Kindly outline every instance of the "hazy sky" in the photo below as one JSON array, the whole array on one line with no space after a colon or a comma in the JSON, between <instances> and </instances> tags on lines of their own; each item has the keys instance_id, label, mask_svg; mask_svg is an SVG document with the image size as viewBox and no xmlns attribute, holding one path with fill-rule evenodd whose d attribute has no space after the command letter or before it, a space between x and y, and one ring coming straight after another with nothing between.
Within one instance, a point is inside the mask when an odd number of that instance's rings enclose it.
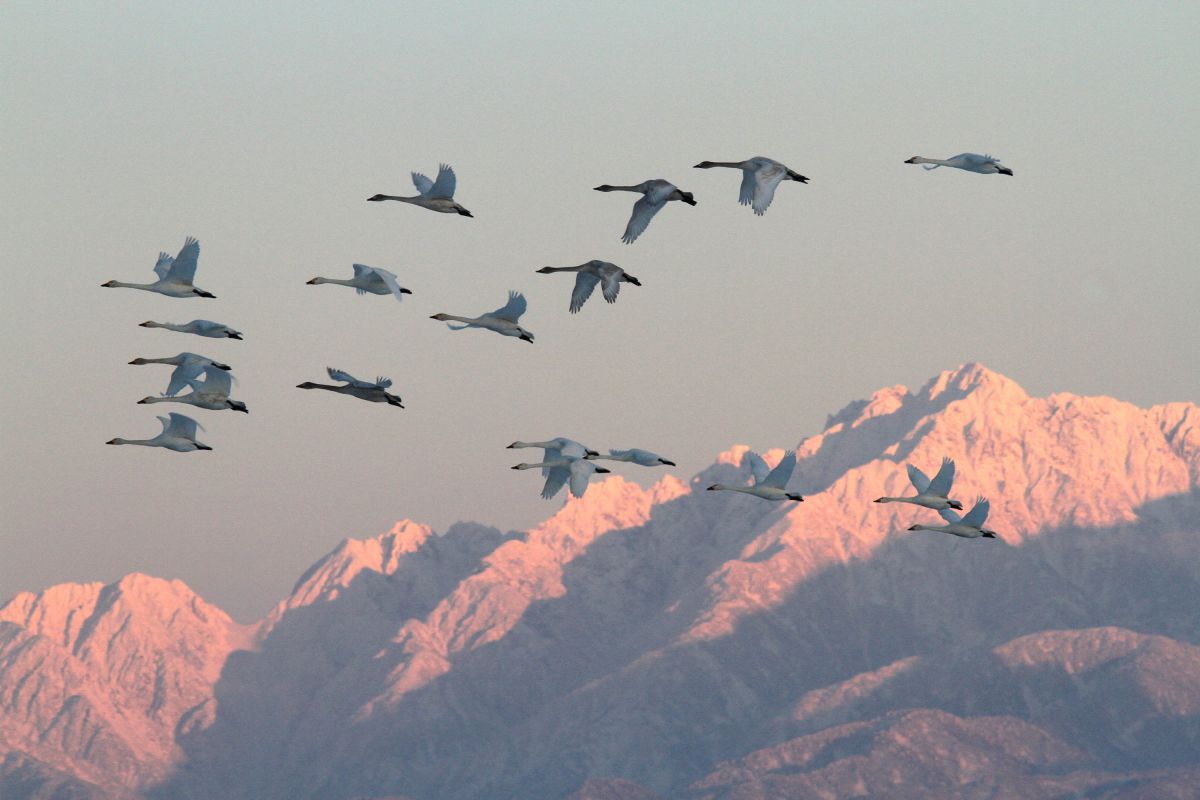
<instances>
[{"instance_id":1,"label":"hazy sky","mask_svg":"<svg viewBox=\"0 0 1200 800\"><path fill-rule=\"evenodd\" d=\"M0 23L3 301L1 597L67 580L111 580L133 570L181 579L243 621L257 617L340 538L372 536L406 516L444 528L459 519L524 529L562 504L540 499L538 476L506 469L538 452L504 450L510 440L573 436L596 448L643 446L675 460L685 481L731 443L785 447L819 431L826 415L886 384L919 385L938 371L977 359L1039 393L1109 394L1141 404L1200 399L1200 195L1199 4L688 4L302 4L271 10L238 3L6 4ZM135 403L165 389L170 367L125 365L134 356L170 356L186 349L231 362L250 415ZM187 301L98 286L106 280L147 281L159 249L175 253L189 234L202 241L197 283L220 299ZM812 182L782 184L765 218L737 205L739 173L691 169L700 160L740 160L756 154L779 158ZM672 202L633 246L619 242L635 195L594 193L592 186L663 177L696 194L696 208ZM597 293L578 316L566 312L573 277L533 272L597 258L617 262L643 281L608 307ZM526 292L535 345L481 331L451 332L428 316L439 311L472 315L501 306L510 287ZM470 219L364 198L411 192L410 170L435 174L439 160L454 165ZM364 377L391 376L407 411L294 388L302 380L323 380L327 364ZM201 419L211 454L103 445L110 437L149 438L172 407ZM352 261L390 268L414 294L402 302L304 282L317 275L348 278ZM1012 178L904 165L910 155L945 157L964 151L994 153L1016 172ZM183 321L214 318L245 331L243 343L137 328L144 319ZM662 472L617 466L628 477L650 481Z\"/></svg>"}]
</instances>

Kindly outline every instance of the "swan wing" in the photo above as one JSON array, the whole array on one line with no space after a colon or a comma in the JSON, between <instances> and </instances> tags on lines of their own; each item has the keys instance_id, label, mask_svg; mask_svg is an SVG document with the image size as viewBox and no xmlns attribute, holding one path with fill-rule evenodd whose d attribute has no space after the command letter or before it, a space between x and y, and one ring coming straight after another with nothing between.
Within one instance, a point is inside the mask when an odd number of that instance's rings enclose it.
<instances>
[{"instance_id":1,"label":"swan wing","mask_svg":"<svg viewBox=\"0 0 1200 800\"><path fill-rule=\"evenodd\" d=\"M544 448L543 457L542 461L545 463L551 462L562 458L562 453L560 449L556 448ZM554 467L542 467L541 472L544 477L549 476Z\"/></svg>"},{"instance_id":2,"label":"swan wing","mask_svg":"<svg viewBox=\"0 0 1200 800\"><path fill-rule=\"evenodd\" d=\"M577 459L571 462L569 470L570 486L570 493L576 497L582 497L585 493L587 489L590 477L595 473L595 465L590 461L582 459Z\"/></svg>"},{"instance_id":3,"label":"swan wing","mask_svg":"<svg viewBox=\"0 0 1200 800\"><path fill-rule=\"evenodd\" d=\"M527 302L524 296L519 292L510 290L507 304L487 315L498 319L509 321L515 324L525 312L527 308Z\"/></svg>"},{"instance_id":4,"label":"swan wing","mask_svg":"<svg viewBox=\"0 0 1200 800\"><path fill-rule=\"evenodd\" d=\"M651 220L665 204L665 200L653 200L648 193L634 204L632 214L622 239L627 244L635 241L647 227Z\"/></svg>"},{"instance_id":5,"label":"swan wing","mask_svg":"<svg viewBox=\"0 0 1200 800\"><path fill-rule=\"evenodd\" d=\"M974 505L968 513L964 515L961 521L963 525L976 528L980 528L986 520L990 509L990 503L986 498L978 497Z\"/></svg>"},{"instance_id":6,"label":"swan wing","mask_svg":"<svg viewBox=\"0 0 1200 800\"><path fill-rule=\"evenodd\" d=\"M187 356L183 359L179 365L173 370L165 395L169 397L176 396L185 386L192 385L194 380L199 377L209 363L205 358Z\"/></svg>"},{"instance_id":7,"label":"swan wing","mask_svg":"<svg viewBox=\"0 0 1200 800\"><path fill-rule=\"evenodd\" d=\"M417 172L412 172L411 175L414 185L421 196L429 196L429 192L434 187L434 182L425 175Z\"/></svg>"},{"instance_id":8,"label":"swan wing","mask_svg":"<svg viewBox=\"0 0 1200 800\"><path fill-rule=\"evenodd\" d=\"M171 436L176 436L194 440L197 429L204 430L203 426L191 417L172 411L166 418L159 417L164 423L164 433Z\"/></svg>"},{"instance_id":9,"label":"swan wing","mask_svg":"<svg viewBox=\"0 0 1200 800\"><path fill-rule=\"evenodd\" d=\"M223 395L227 397L231 394L232 380L230 373L210 365L205 365L203 369L205 380L199 387L193 384L193 391L202 389L206 393L213 393Z\"/></svg>"},{"instance_id":10,"label":"swan wing","mask_svg":"<svg viewBox=\"0 0 1200 800\"><path fill-rule=\"evenodd\" d=\"M334 380L346 383L356 388L374 388L377 384L358 379L346 372L332 367L327 367L327 372L330 378Z\"/></svg>"},{"instance_id":11,"label":"swan wing","mask_svg":"<svg viewBox=\"0 0 1200 800\"><path fill-rule=\"evenodd\" d=\"M955 475L955 465L953 460L944 456L941 467L928 486L928 493L934 496L941 497L948 497Z\"/></svg>"},{"instance_id":12,"label":"swan wing","mask_svg":"<svg viewBox=\"0 0 1200 800\"><path fill-rule=\"evenodd\" d=\"M760 455L752 451L747 451L744 455L742 461L742 466L749 465L752 474L756 485L761 484L768 476L770 472L769 467Z\"/></svg>"},{"instance_id":13,"label":"swan wing","mask_svg":"<svg viewBox=\"0 0 1200 800\"><path fill-rule=\"evenodd\" d=\"M615 302L618 296L620 289L622 271L615 269L604 271L602 275L602 290L604 298L610 304Z\"/></svg>"},{"instance_id":14,"label":"swan wing","mask_svg":"<svg viewBox=\"0 0 1200 800\"><path fill-rule=\"evenodd\" d=\"M600 279L596 276L592 274L584 272L578 272L570 301L570 313L577 313L590 296Z\"/></svg>"},{"instance_id":15,"label":"swan wing","mask_svg":"<svg viewBox=\"0 0 1200 800\"><path fill-rule=\"evenodd\" d=\"M386 389L390 387L393 383L391 379L386 377L377 376L374 386L375 386L381 389Z\"/></svg>"},{"instance_id":16,"label":"swan wing","mask_svg":"<svg viewBox=\"0 0 1200 800\"><path fill-rule=\"evenodd\" d=\"M560 491L567 482L571 475L570 471L565 467L543 468L546 479L542 491L541 496L546 499L550 499Z\"/></svg>"},{"instance_id":17,"label":"swan wing","mask_svg":"<svg viewBox=\"0 0 1200 800\"><path fill-rule=\"evenodd\" d=\"M907 467L909 479L918 494L924 494L929 489L930 483L930 478L918 468L910 464Z\"/></svg>"},{"instance_id":18,"label":"swan wing","mask_svg":"<svg viewBox=\"0 0 1200 800\"><path fill-rule=\"evenodd\" d=\"M739 196L739 204L744 205L748 205L753 204L756 185L756 172L748 169L742 169L743 173Z\"/></svg>"},{"instance_id":19,"label":"swan wing","mask_svg":"<svg viewBox=\"0 0 1200 800\"><path fill-rule=\"evenodd\" d=\"M172 256L165 252L160 252L154 271L160 281L165 278L174 260Z\"/></svg>"},{"instance_id":20,"label":"swan wing","mask_svg":"<svg viewBox=\"0 0 1200 800\"><path fill-rule=\"evenodd\" d=\"M168 280L190 284L193 280L197 268L199 251L200 251L198 240L188 236L183 247L173 261L165 277Z\"/></svg>"},{"instance_id":21,"label":"swan wing","mask_svg":"<svg viewBox=\"0 0 1200 800\"><path fill-rule=\"evenodd\" d=\"M787 451L776 466L759 485L766 487L783 489L791 478L796 462L796 455L794 451Z\"/></svg>"},{"instance_id":22,"label":"swan wing","mask_svg":"<svg viewBox=\"0 0 1200 800\"><path fill-rule=\"evenodd\" d=\"M453 197L456 187L456 177L452 168L446 164L440 164L439 171L436 180L429 189L428 196L432 198L445 198L449 199Z\"/></svg>"},{"instance_id":23,"label":"swan wing","mask_svg":"<svg viewBox=\"0 0 1200 800\"><path fill-rule=\"evenodd\" d=\"M383 283L398 301L403 301L403 294L395 274L387 270L375 268L374 273Z\"/></svg>"},{"instance_id":24,"label":"swan wing","mask_svg":"<svg viewBox=\"0 0 1200 800\"><path fill-rule=\"evenodd\" d=\"M752 206L756 215L763 215L771 203L776 189L786 175L786 170L782 165L772 162L761 167L754 172L755 187Z\"/></svg>"}]
</instances>

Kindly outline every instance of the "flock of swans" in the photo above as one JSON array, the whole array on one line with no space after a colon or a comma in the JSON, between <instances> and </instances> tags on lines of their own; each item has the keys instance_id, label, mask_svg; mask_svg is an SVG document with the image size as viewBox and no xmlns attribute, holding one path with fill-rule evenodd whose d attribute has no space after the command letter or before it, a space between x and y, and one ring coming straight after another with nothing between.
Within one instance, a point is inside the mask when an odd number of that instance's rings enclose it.
<instances>
[{"instance_id":1,"label":"flock of swans","mask_svg":"<svg viewBox=\"0 0 1200 800\"><path fill-rule=\"evenodd\" d=\"M644 449L609 450L607 456L571 439L559 437L541 442L514 441L508 448L538 448L544 451L540 462L516 464L514 470L540 469L544 482L541 495L549 500L567 486L571 495L582 497L593 474L611 472L594 462L601 460L630 463L646 467L675 466L674 462ZM184 351L173 357L133 359L130 365L161 364L175 366L163 395L146 397L139 404L175 402L206 410L232 410L249 413L245 403L231 398L233 382L231 366L201 355ZM937 511L947 524L938 526L916 524L907 529L937 531L965 538L997 538L994 532L984 528L990 503L980 496L970 511L960 517L962 503L949 497L955 474L954 462L947 457L932 480L912 464L907 466L909 479L918 494L910 497L879 497L876 503L907 503ZM730 168L743 171L738 200L761 217L771 205L777 188L784 180L807 184L809 179L774 159L756 157L738 162L701 161L697 169ZM153 270L157 279L150 283L105 282L102 287L136 289L174 298L215 298L214 294L193 285L200 251L198 240L188 237L176 257L161 252ZM694 195L661 178L626 186L603 184L594 188L602 192L625 191L639 193L621 241L631 244L642 235L656 214L672 200L696 206ZM641 282L616 264L595 260L576 266L540 268L539 274L575 273L569 313L578 313L598 284L607 303L616 302L622 282L641 287ZM758 453L746 452L742 464L749 467L754 482L749 486L711 485L707 490L737 492L773 502L805 500L799 493L786 491L796 464L796 452L788 450L772 470ZM528 305L523 293L511 290L504 307L472 317L437 312L430 318L446 322L451 330L480 329L534 343L534 334L518 324ZM450 165L441 164L435 181L415 171L411 177L418 194L410 197L376 194L369 201L395 200L438 212L474 216L454 199L456 176ZM162 431L151 439L112 439L107 444L159 447L178 452L213 449L197 440L198 421L173 411L160 419ZM404 409L400 396L387 392L393 381L382 376L367 382L330 366L326 372L338 385L303 382L297 388L323 390ZM353 287L358 294L391 295L399 302L412 291L401 286L397 275L382 268L353 264L353 277L345 279L314 277L308 285L332 284ZM982 174L1014 175L993 156L963 153L945 160L915 156L905 161L930 170L944 166ZM242 340L242 333L222 323L198 319L182 324L148 321L140 325L206 337Z\"/></svg>"}]
</instances>

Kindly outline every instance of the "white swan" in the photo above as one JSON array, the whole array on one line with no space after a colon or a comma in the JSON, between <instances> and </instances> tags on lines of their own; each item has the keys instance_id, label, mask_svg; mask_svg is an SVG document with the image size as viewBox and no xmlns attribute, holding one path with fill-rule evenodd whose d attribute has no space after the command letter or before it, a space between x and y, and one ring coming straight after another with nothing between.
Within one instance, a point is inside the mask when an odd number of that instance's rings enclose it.
<instances>
[{"instance_id":1,"label":"white swan","mask_svg":"<svg viewBox=\"0 0 1200 800\"><path fill-rule=\"evenodd\" d=\"M785 487L791 476L796 463L796 455L794 451L787 451L772 471L760 455L748 450L743 459L743 464L749 463L755 483L748 487L737 487L714 483L707 491L722 490L745 493L770 501L794 500L802 503L803 497L799 494L786 492Z\"/></svg>"},{"instance_id":2,"label":"white swan","mask_svg":"<svg viewBox=\"0 0 1200 800\"><path fill-rule=\"evenodd\" d=\"M167 402L178 402L209 410L221 410L228 409L248 413L248 409L243 402L230 399L232 380L230 373L209 364L203 368L204 382L193 379L188 381L193 391L183 396L144 397L138 404L149 404Z\"/></svg>"},{"instance_id":3,"label":"white swan","mask_svg":"<svg viewBox=\"0 0 1200 800\"><path fill-rule=\"evenodd\" d=\"M215 295L194 286L193 282L198 262L199 244L195 238L188 237L183 247L174 259L167 253L161 251L154 269L157 279L154 283L144 284L122 282L111 280L101 285L107 288L133 288L157 293L165 296L179 298L194 297L215 298Z\"/></svg>"},{"instance_id":4,"label":"white swan","mask_svg":"<svg viewBox=\"0 0 1200 800\"><path fill-rule=\"evenodd\" d=\"M634 242L646 228L653 217L671 200L679 200L695 207L696 201L691 193L682 191L668 181L661 179L653 179L634 186L623 186L603 185L594 187L596 191L606 192L619 191L627 191L640 193L645 195L634 204L633 211L622 239L627 244Z\"/></svg>"},{"instance_id":5,"label":"white swan","mask_svg":"<svg viewBox=\"0 0 1200 800\"><path fill-rule=\"evenodd\" d=\"M590 296L598 283L602 284L602 292L605 299L610 304L616 302L621 282L628 282L639 287L642 283L636 278L628 274L620 267L611 263L597 260L593 260L581 265L570 267L554 267L546 266L536 271L541 274L551 274L557 272L576 272L576 279L570 302L570 313L577 313Z\"/></svg>"},{"instance_id":6,"label":"white swan","mask_svg":"<svg viewBox=\"0 0 1200 800\"><path fill-rule=\"evenodd\" d=\"M163 428L162 432L154 438L145 440L130 440L117 437L105 443L112 445L135 445L160 447L179 452L186 452L198 450L213 450L210 446L198 442L195 438L197 428L204 429L195 420L185 415L173 412L165 417L157 417Z\"/></svg>"},{"instance_id":7,"label":"white swan","mask_svg":"<svg viewBox=\"0 0 1200 800\"><path fill-rule=\"evenodd\" d=\"M990 503L986 498L978 497L973 507L966 515L961 517L952 510L943 509L938 512L949 524L941 526L932 526L917 524L908 528L909 531L923 530L941 532L965 538L998 538L995 532L983 528L990 509Z\"/></svg>"},{"instance_id":8,"label":"white swan","mask_svg":"<svg viewBox=\"0 0 1200 800\"><path fill-rule=\"evenodd\" d=\"M427 176L415 172L411 173L413 182L420 194L413 197L405 197L377 194L369 198L368 201L393 200L412 204L443 213L455 213L468 217L473 217L471 213L452 199L456 188L456 177L452 167L441 163L436 181L431 181Z\"/></svg>"},{"instance_id":9,"label":"white swan","mask_svg":"<svg viewBox=\"0 0 1200 800\"><path fill-rule=\"evenodd\" d=\"M544 450L543 461L547 462L561 458L567 458L571 459L593 457L599 455L597 451L593 450L578 442L564 437L558 437L540 442L531 442L515 441L506 447L507 449L528 448L540 448ZM545 467L542 471L543 476L549 475L550 467Z\"/></svg>"},{"instance_id":10,"label":"white swan","mask_svg":"<svg viewBox=\"0 0 1200 800\"><path fill-rule=\"evenodd\" d=\"M184 324L178 324L148 321L139 324L140 327L155 328L161 328L178 332L189 333L210 338L228 338L242 340L242 334L226 325L208 320L197 319Z\"/></svg>"},{"instance_id":11,"label":"white swan","mask_svg":"<svg viewBox=\"0 0 1200 800\"><path fill-rule=\"evenodd\" d=\"M354 287L359 295L367 293L382 295L392 294L400 302L405 294L413 294L409 289L400 286L396 275L387 270L356 263L352 265L355 277L347 280L317 277L307 281L307 285L333 284Z\"/></svg>"},{"instance_id":12,"label":"white swan","mask_svg":"<svg viewBox=\"0 0 1200 800\"><path fill-rule=\"evenodd\" d=\"M949 494L955 477L955 465L952 459L944 457L940 469L932 481L920 470L911 464L907 465L908 476L918 494L912 497L880 497L873 502L880 503L904 502L935 510L940 510L948 508L962 509L962 505L959 501L950 499Z\"/></svg>"},{"instance_id":13,"label":"white swan","mask_svg":"<svg viewBox=\"0 0 1200 800\"><path fill-rule=\"evenodd\" d=\"M520 463L511 468L515 470L541 468L546 478L541 495L544 499L550 499L569 481L570 493L579 498L585 494L590 477L597 473L610 473L608 469L594 465L591 461L581 458L560 456L534 464Z\"/></svg>"},{"instance_id":14,"label":"white swan","mask_svg":"<svg viewBox=\"0 0 1200 800\"><path fill-rule=\"evenodd\" d=\"M147 359L148 358L136 358L129 362L130 365L142 365L155 363L173 365L177 368L173 370L165 396L172 396L176 394L189 384L203 372L204 367L211 365L219 369L228 371L232 368L227 365L193 353L184 352L172 357Z\"/></svg>"},{"instance_id":15,"label":"white swan","mask_svg":"<svg viewBox=\"0 0 1200 800\"><path fill-rule=\"evenodd\" d=\"M609 450L609 455L590 455L584 456L590 460L606 460L635 463L642 466L653 467L662 465L677 466L674 462L666 459L652 452L636 448L625 450Z\"/></svg>"},{"instance_id":16,"label":"white swan","mask_svg":"<svg viewBox=\"0 0 1200 800\"><path fill-rule=\"evenodd\" d=\"M343 371L329 367L327 373L331 379L341 382L345 385L330 385L307 382L298 385L297 388L308 389L320 389L348 395L372 402L385 402L391 405L403 408L401 397L389 393L385 390L393 384L389 378L378 377L374 383L357 379Z\"/></svg>"},{"instance_id":17,"label":"white swan","mask_svg":"<svg viewBox=\"0 0 1200 800\"><path fill-rule=\"evenodd\" d=\"M754 157L740 162L722 162L704 161L695 165L695 168L706 169L717 167L737 168L743 171L739 200L740 205L751 205L756 215L763 215L771 203L777 186L786 179L806 184L809 180L780 162L764 157Z\"/></svg>"},{"instance_id":18,"label":"white swan","mask_svg":"<svg viewBox=\"0 0 1200 800\"><path fill-rule=\"evenodd\" d=\"M474 318L470 318L441 313L432 315L431 319L446 321L452 330L460 330L471 327L487 329L506 336L517 337L532 344L534 335L517 324L520 317L526 310L527 302L523 294L510 290L508 302L502 307ZM464 323L458 327L449 322L454 321Z\"/></svg>"},{"instance_id":19,"label":"white swan","mask_svg":"<svg viewBox=\"0 0 1200 800\"><path fill-rule=\"evenodd\" d=\"M983 174L1000 174L1013 176L1012 170L1000 164L999 160L989 155L981 155L973 153L963 153L947 159L934 159L915 156L905 161L905 163L925 165L923 169L930 170L935 169L940 166L950 167Z\"/></svg>"}]
</instances>

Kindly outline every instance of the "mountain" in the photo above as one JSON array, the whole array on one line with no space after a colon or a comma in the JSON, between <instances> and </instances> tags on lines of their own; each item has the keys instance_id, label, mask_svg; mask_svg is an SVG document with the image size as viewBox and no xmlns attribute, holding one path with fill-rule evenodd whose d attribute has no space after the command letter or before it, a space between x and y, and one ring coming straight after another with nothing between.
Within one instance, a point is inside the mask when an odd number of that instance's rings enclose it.
<instances>
[{"instance_id":1,"label":"mountain","mask_svg":"<svg viewBox=\"0 0 1200 800\"><path fill-rule=\"evenodd\" d=\"M134 575L111 587L67 586L15 598L0 609L0 739L11 754L0 768L0 797L11 791L91 791L96 798L530 798L779 798L885 794L897 797L1174 797L1200 777L1200 410L1182 402L1142 409L1110 398L1031 397L1013 381L976 364L939 374L918 391L886 388L829 416L824 432L801 441L792 484L806 502L781 504L702 490L711 483L748 481L738 446L686 484L669 475L647 490L614 475L527 533L507 533L464 522L440 535L410 520L371 540L348 540L311 568L263 622L242 629L179 585ZM907 492L906 461L933 471L945 454L957 460L956 498L990 497L995 541L906 532L912 521L938 519L928 510L871 500Z\"/></svg>"}]
</instances>

